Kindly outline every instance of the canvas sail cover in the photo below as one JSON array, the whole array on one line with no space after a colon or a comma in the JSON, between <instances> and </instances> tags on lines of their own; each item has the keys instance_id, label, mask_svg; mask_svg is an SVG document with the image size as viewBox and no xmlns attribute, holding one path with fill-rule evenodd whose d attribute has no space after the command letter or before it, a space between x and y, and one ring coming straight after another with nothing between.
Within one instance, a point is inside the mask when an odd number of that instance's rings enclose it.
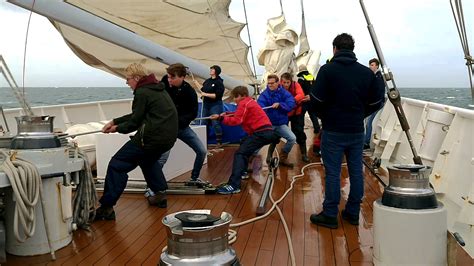
<instances>
[{"instance_id":1,"label":"canvas sail cover","mask_svg":"<svg viewBox=\"0 0 474 266\"><path fill-rule=\"evenodd\" d=\"M217 65L221 66L223 73L248 84L253 84L255 81L247 59L248 47L240 38L240 32L245 25L231 19L228 11L230 0L195 0L191 1L183 0L141 1L127 0L67 0L66 2L115 24L147 39L208 66ZM113 44L58 22L52 21L74 53L86 63L94 67L122 77L124 68L131 63L140 62L159 77L165 74L166 65L152 59Z\"/></svg>"},{"instance_id":2,"label":"canvas sail cover","mask_svg":"<svg viewBox=\"0 0 474 266\"><path fill-rule=\"evenodd\" d=\"M287 25L285 18L283 14L277 17L271 18L267 22L267 29L264 47L259 51L258 58L259 64L265 66L265 72L262 79L262 84L266 84L266 77L270 74L275 74L279 76L285 72L289 72L296 75L298 70L296 66L294 51L295 47L298 43L298 36L296 32Z\"/></svg>"}]
</instances>

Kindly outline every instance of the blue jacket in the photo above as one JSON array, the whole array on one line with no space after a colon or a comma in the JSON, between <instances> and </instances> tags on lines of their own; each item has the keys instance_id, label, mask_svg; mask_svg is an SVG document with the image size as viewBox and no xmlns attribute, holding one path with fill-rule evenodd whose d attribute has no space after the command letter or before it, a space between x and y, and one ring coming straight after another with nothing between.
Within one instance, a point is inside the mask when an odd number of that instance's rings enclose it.
<instances>
[{"instance_id":1,"label":"blue jacket","mask_svg":"<svg viewBox=\"0 0 474 266\"><path fill-rule=\"evenodd\" d=\"M322 121L322 126L324 130L343 133L360 133L364 132L364 118L379 109L384 104L384 84L370 69L358 63L354 53L349 50L339 50L330 62L320 68L314 85L311 90L310 96L312 109Z\"/></svg>"},{"instance_id":2,"label":"blue jacket","mask_svg":"<svg viewBox=\"0 0 474 266\"><path fill-rule=\"evenodd\" d=\"M278 89L273 91L267 87L264 91L259 97L257 101L261 107L265 107L273 105L275 102L280 104L279 108L275 109L272 108L264 110L270 119L273 126L277 126L284 125L288 124L288 114L296 105L294 98L291 94L280 85L279 85Z\"/></svg>"}]
</instances>

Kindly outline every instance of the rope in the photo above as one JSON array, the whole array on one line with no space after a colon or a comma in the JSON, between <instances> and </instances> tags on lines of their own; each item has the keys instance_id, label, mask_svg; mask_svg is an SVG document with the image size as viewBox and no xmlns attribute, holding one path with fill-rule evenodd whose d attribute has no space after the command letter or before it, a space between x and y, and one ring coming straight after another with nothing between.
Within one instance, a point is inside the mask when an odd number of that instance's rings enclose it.
<instances>
[{"instance_id":1,"label":"rope","mask_svg":"<svg viewBox=\"0 0 474 266\"><path fill-rule=\"evenodd\" d=\"M468 73L471 90L472 101L474 105L474 85L472 76L474 75L474 67L473 69L474 62L473 58L470 54L466 29L463 11L462 4L461 0L450 0L450 3L453 15L463 50L466 62L466 65L468 69Z\"/></svg>"},{"instance_id":2,"label":"rope","mask_svg":"<svg viewBox=\"0 0 474 266\"><path fill-rule=\"evenodd\" d=\"M76 188L76 192L73 199L73 222L80 228L89 229L90 225L95 217L95 205L97 201L97 197L95 184L90 165L87 157L85 153L80 149L76 147L73 151L75 158L80 157L84 162L84 169L79 172L79 182Z\"/></svg>"},{"instance_id":3,"label":"rope","mask_svg":"<svg viewBox=\"0 0 474 266\"><path fill-rule=\"evenodd\" d=\"M304 176L304 172L307 168L318 165L320 165L323 163L318 162L316 163L310 163L301 168L300 174L293 176L291 181L290 186L285 192L278 200L274 201L272 196L274 182L271 183L270 191L269 193L272 204L271 208L267 211L264 215L252 218L251 219L234 224L230 224L231 228L239 227L268 217L276 208L279 215L283 225L285 232L289 248L290 256L292 263L292 265L296 265L296 261L290 233L287 225L281 210L277 205L287 196L289 192L293 190L294 184L298 179ZM235 230L229 229L229 245L235 242L237 238L237 234ZM274 150L277 152L277 158L278 156L278 150Z\"/></svg>"},{"instance_id":4,"label":"rope","mask_svg":"<svg viewBox=\"0 0 474 266\"><path fill-rule=\"evenodd\" d=\"M13 222L13 228L14 234L18 242L22 243L34 235L36 227L35 212L35 208L39 198L42 200L42 207L45 229L52 259L55 260L54 250L52 246L52 242L50 238L49 225L47 216L45 212L45 204L42 192L42 182L41 177L35 165L19 157L14 158L13 162L8 153L0 149L0 153L5 159L0 168L7 176L10 182L12 188L15 204L15 208ZM22 226L24 236L19 235L19 226Z\"/></svg>"},{"instance_id":5,"label":"rope","mask_svg":"<svg viewBox=\"0 0 474 266\"><path fill-rule=\"evenodd\" d=\"M23 59L22 74L22 96L21 94L22 100L22 106L27 115L33 116L34 115L30 107L27 103L25 97L25 82L26 62L26 57L28 40L30 24L35 3L35 0L33 0L27 24L26 34L25 38L24 49Z\"/></svg>"},{"instance_id":6,"label":"rope","mask_svg":"<svg viewBox=\"0 0 474 266\"><path fill-rule=\"evenodd\" d=\"M210 1L209 0L207 1L208 5L209 9L210 9L213 16L217 25L219 28L225 41L230 49L236 60L238 64L245 73L249 76L253 76L252 73L248 73L246 68L242 66L246 65L248 65L242 62L241 62L237 55L235 50L234 50L227 37L222 26L217 18L216 13L212 8Z\"/></svg>"}]
</instances>

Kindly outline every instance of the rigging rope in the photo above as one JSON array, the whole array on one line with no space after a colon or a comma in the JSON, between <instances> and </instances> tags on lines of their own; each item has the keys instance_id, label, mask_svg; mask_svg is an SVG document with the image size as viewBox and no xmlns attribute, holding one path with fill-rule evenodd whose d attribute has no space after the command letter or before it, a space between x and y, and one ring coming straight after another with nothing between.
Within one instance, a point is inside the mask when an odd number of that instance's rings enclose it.
<instances>
[{"instance_id":1,"label":"rigging rope","mask_svg":"<svg viewBox=\"0 0 474 266\"><path fill-rule=\"evenodd\" d=\"M22 73L22 91L21 95L22 101L19 103L21 104L25 112L26 112L25 115L33 116L34 115L30 107L27 103L26 101L25 88L25 82L26 62L26 56L27 52L28 40L30 24L34 7L35 3L35 0L33 0L31 9L30 10L29 18L28 19L26 32L24 48L23 60Z\"/></svg>"},{"instance_id":2,"label":"rigging rope","mask_svg":"<svg viewBox=\"0 0 474 266\"><path fill-rule=\"evenodd\" d=\"M467 35L462 5L462 0L450 0L450 3L453 15L456 25L458 33L461 43L466 61L466 65L468 69L468 73L471 91L472 101L474 105L474 84L473 82L474 68L473 69L474 62L473 58L470 54Z\"/></svg>"},{"instance_id":3,"label":"rigging rope","mask_svg":"<svg viewBox=\"0 0 474 266\"><path fill-rule=\"evenodd\" d=\"M244 62L241 62L236 53L236 52L233 47L230 43L228 39L228 36L226 35L222 26L217 18L216 13L212 8L210 1L210 0L207 1L209 9L211 10L211 14L212 14L215 20L215 21L219 28L225 41L230 49L236 60L238 64L244 72L245 73L249 76L253 76L252 73L248 73L247 69L243 66L247 66L248 65Z\"/></svg>"},{"instance_id":4,"label":"rigging rope","mask_svg":"<svg viewBox=\"0 0 474 266\"><path fill-rule=\"evenodd\" d=\"M39 198L42 202L42 209L45 229L51 256L54 261L55 259L55 253L52 244L49 228L48 218L45 211L45 204L42 189L42 182L41 177L35 165L17 156L12 162L10 155L2 149L0 153L5 159L0 168L7 176L10 182L15 203L15 208L13 222L13 230L17 241L22 243L34 235L36 227L35 212L35 208ZM23 230L24 237L20 236L19 229L20 224Z\"/></svg>"},{"instance_id":5,"label":"rigging rope","mask_svg":"<svg viewBox=\"0 0 474 266\"><path fill-rule=\"evenodd\" d=\"M83 150L82 150L77 147L73 150L70 151L74 153L75 158L80 157L84 162L84 169L79 172L79 183L75 185L77 185L75 194L73 200L73 222L80 228L89 229L90 224L94 220L95 216L95 205L97 201L97 197L95 184L90 165L87 157Z\"/></svg>"}]
</instances>

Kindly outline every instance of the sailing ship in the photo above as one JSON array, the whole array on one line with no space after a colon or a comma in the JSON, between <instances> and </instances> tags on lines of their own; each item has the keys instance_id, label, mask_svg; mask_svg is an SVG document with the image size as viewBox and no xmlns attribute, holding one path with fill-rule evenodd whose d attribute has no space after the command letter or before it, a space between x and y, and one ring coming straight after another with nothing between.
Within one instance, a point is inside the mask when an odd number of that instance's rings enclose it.
<instances>
[{"instance_id":1,"label":"sailing ship","mask_svg":"<svg viewBox=\"0 0 474 266\"><path fill-rule=\"evenodd\" d=\"M241 84L257 84L256 78L246 58L249 47L238 37L244 25L229 18L228 9L229 1L162 1L145 8L132 1L58 1L42 1L10 0L14 3L50 18L73 52L87 64L118 76L124 76L123 70L129 63L140 62L160 76L168 63L181 62L189 67L194 76L204 78L208 75L208 66L215 64L217 57L226 73L223 77L228 89ZM295 188L283 202L283 215L290 224L292 240L288 245L284 239L283 223L272 216L240 228L234 247L241 262L246 265L285 265L291 263L293 257L297 265L338 265L371 263L373 254L372 205L381 195L383 187L368 170L366 176L366 196L363 203L360 226L354 227L341 220L342 227L336 231L310 225L308 215L317 211L322 201L322 165L317 165L303 173L303 179L295 183ZM162 247L166 245L164 228L160 220L167 214L182 210L206 208L217 214L224 211L232 214L236 223L254 216L253 211L263 189L266 174L270 172L269 167L257 159L254 164L253 179L248 181L239 195L225 196L182 196L170 198L171 204L167 210L157 210L146 206L141 195L125 196L116 208L120 218L114 223L100 221L93 224L89 233L80 230L73 233L73 244L57 251L55 263L74 264L82 263L155 264L159 261ZM474 111L410 99L403 99L403 105L415 146L424 163L433 168L430 178L438 197L448 209L448 229L466 244L462 248L452 248L451 253L458 257L458 263L471 262L474 251L474 233L471 228L474 223L474 179L472 130L474 126ZM381 163L378 175L387 184L388 175L385 169L392 164L412 164L411 146L405 138L396 114L391 105L387 103L374 122L374 154L368 165L375 161ZM130 100L113 101L30 108L36 114L56 116L55 126L65 130L75 125L108 120L130 110ZM224 181L230 171L228 164L235 148L229 147L209 158L203 174L204 178L216 184ZM320 53L310 50L303 22L300 48L294 69L303 64L316 74ZM280 197L289 185L290 176L298 175L303 163L299 162L296 170L280 168L273 193L274 197ZM95 153L102 141L83 139L83 148L97 158L98 175L109 157ZM45 255L32 258L9 256L6 263L49 263L50 257ZM279 59L285 54L292 58L296 33L290 31L283 41L291 46L275 53ZM269 20L269 36L279 36L274 30L285 28L283 15ZM14 117L25 114L24 109L5 110L7 124L14 124ZM182 181L189 166L181 165L178 171L168 173L167 177ZM186 23L174 24L164 19L171 13L178 18L186 16ZM262 62L273 61L266 57L275 45L268 45L260 54ZM343 198L347 196L347 171L343 171ZM291 70L291 60L277 60L288 63L278 69ZM89 124L88 130L100 128L98 124ZM293 245L294 256L287 250ZM179 155L190 153L182 150ZM199 27L197 32L191 25ZM152 14L152 20L145 14ZM101 138L100 134L92 138Z\"/></svg>"}]
</instances>

